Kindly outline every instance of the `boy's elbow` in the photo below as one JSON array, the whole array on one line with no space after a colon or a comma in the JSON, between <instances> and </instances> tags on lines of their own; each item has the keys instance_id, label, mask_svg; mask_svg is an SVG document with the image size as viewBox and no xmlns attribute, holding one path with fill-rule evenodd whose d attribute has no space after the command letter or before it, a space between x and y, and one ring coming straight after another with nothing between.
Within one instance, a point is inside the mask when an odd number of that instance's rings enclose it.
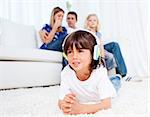
<instances>
[{"instance_id":1,"label":"boy's elbow","mask_svg":"<svg viewBox=\"0 0 150 117\"><path fill-rule=\"evenodd\" d=\"M107 100L103 101L103 109L106 109L104 110L111 108L111 99L105 99Z\"/></svg>"},{"instance_id":2,"label":"boy's elbow","mask_svg":"<svg viewBox=\"0 0 150 117\"><path fill-rule=\"evenodd\" d=\"M111 108L111 103L109 103L105 105L104 108L106 110L110 108Z\"/></svg>"}]
</instances>

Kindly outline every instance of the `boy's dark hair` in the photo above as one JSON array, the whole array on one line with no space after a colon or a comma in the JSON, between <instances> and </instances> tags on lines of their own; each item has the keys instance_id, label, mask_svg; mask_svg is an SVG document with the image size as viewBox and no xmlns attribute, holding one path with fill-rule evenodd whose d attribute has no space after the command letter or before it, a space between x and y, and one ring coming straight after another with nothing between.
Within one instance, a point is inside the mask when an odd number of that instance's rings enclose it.
<instances>
[{"instance_id":1,"label":"boy's dark hair","mask_svg":"<svg viewBox=\"0 0 150 117\"><path fill-rule=\"evenodd\" d=\"M91 66L92 69L95 69L99 63L99 60L94 60L93 57L94 50L94 46L97 45L96 39L95 38L91 33L84 31L79 30L79 31L74 32L68 36L66 41L65 39L64 48L64 52L67 56L67 52L68 48L74 49L73 48L74 45L76 48L77 49L89 49L91 53L92 57L92 61Z\"/></svg>"},{"instance_id":2,"label":"boy's dark hair","mask_svg":"<svg viewBox=\"0 0 150 117\"><path fill-rule=\"evenodd\" d=\"M78 18L77 13L73 11L69 11L67 14L67 16L70 14L75 16L77 22Z\"/></svg>"}]
</instances>

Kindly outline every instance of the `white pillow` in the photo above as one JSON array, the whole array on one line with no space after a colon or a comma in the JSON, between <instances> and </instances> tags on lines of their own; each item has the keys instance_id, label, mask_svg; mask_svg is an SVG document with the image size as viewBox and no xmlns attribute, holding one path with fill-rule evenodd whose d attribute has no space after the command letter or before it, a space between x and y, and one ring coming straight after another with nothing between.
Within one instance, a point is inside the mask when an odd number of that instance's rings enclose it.
<instances>
[{"instance_id":1,"label":"white pillow","mask_svg":"<svg viewBox=\"0 0 150 117\"><path fill-rule=\"evenodd\" d=\"M19 24L6 20L1 21L2 32L1 37L0 44L1 46L10 47L19 48L17 47L22 48L36 48L36 35L35 30L33 26L29 26L21 24Z\"/></svg>"},{"instance_id":2,"label":"white pillow","mask_svg":"<svg viewBox=\"0 0 150 117\"><path fill-rule=\"evenodd\" d=\"M0 20L0 40L1 42L1 38L2 30L1 21L1 17Z\"/></svg>"}]
</instances>

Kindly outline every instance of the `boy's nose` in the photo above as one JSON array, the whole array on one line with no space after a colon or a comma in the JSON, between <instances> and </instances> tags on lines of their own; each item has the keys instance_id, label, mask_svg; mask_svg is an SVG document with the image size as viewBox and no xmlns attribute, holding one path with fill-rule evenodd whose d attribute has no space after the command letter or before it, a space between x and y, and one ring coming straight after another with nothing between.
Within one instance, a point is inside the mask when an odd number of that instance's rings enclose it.
<instances>
[{"instance_id":1,"label":"boy's nose","mask_svg":"<svg viewBox=\"0 0 150 117\"><path fill-rule=\"evenodd\" d=\"M75 50L73 53L73 58L77 58L77 52Z\"/></svg>"},{"instance_id":2,"label":"boy's nose","mask_svg":"<svg viewBox=\"0 0 150 117\"><path fill-rule=\"evenodd\" d=\"M78 52L74 44L73 47L73 58L77 58L78 56Z\"/></svg>"},{"instance_id":3,"label":"boy's nose","mask_svg":"<svg viewBox=\"0 0 150 117\"><path fill-rule=\"evenodd\" d=\"M78 58L78 51L75 49L73 49L73 58Z\"/></svg>"}]
</instances>

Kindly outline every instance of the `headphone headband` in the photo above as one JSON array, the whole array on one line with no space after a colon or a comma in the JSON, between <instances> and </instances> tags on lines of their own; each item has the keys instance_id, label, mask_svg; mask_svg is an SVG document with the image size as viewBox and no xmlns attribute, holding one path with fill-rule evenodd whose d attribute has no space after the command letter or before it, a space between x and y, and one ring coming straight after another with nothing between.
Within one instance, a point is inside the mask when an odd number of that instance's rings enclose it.
<instances>
[{"instance_id":1,"label":"headphone headband","mask_svg":"<svg viewBox=\"0 0 150 117\"><path fill-rule=\"evenodd\" d=\"M93 33L93 32L86 29L75 29L75 30L66 36L63 42L62 46L62 50L64 50L64 46L66 41L71 34L78 31L83 31L87 32L91 34L95 37L97 45L101 46L100 45L100 39L96 36L97 35Z\"/></svg>"}]
</instances>

